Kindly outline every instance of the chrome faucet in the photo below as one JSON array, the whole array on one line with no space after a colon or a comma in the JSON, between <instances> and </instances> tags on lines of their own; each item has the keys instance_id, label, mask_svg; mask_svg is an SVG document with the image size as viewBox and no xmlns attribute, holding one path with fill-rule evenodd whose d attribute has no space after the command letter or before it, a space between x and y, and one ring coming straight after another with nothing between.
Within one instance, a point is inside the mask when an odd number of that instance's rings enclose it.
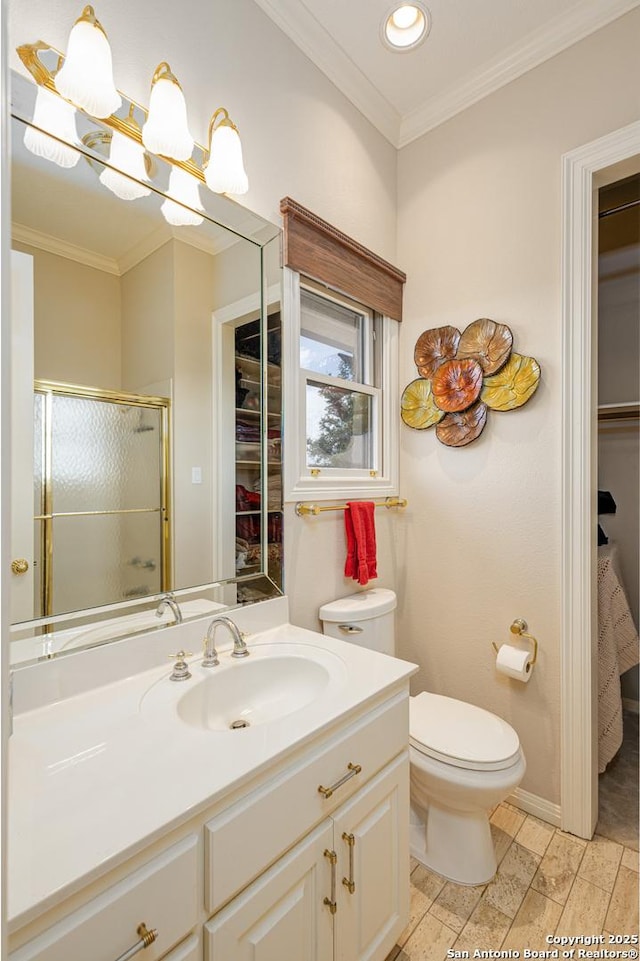
<instances>
[{"instance_id":1,"label":"chrome faucet","mask_svg":"<svg viewBox=\"0 0 640 961\"><path fill-rule=\"evenodd\" d=\"M202 662L202 666L207 668L217 666L219 663L217 651L214 644L216 631L220 625L226 626L231 634L234 644L233 650L231 656L236 657L243 657L248 656L250 652L247 648L244 638L234 621L231 618L221 615L214 618L210 623L204 643L204 654Z\"/></svg>"},{"instance_id":2,"label":"chrome faucet","mask_svg":"<svg viewBox=\"0 0 640 961\"><path fill-rule=\"evenodd\" d=\"M161 598L155 613L158 618L162 617L167 607L169 607L174 616L176 624L181 624L183 621L182 613L174 596L170 593L166 593Z\"/></svg>"}]
</instances>

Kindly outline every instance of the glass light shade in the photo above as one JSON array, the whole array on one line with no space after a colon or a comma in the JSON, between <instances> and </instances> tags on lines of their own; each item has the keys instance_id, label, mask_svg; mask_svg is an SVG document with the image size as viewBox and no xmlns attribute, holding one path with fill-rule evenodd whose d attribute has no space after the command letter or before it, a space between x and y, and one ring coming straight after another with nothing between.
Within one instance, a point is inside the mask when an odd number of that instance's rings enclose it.
<instances>
[{"instance_id":1,"label":"glass light shade","mask_svg":"<svg viewBox=\"0 0 640 961\"><path fill-rule=\"evenodd\" d=\"M246 193L248 189L248 179L244 169L241 142L237 130L228 122L224 121L212 131L210 147L210 158L205 171L205 180L208 187L214 192L238 195Z\"/></svg>"},{"instance_id":2,"label":"glass light shade","mask_svg":"<svg viewBox=\"0 0 640 961\"><path fill-rule=\"evenodd\" d=\"M186 103L181 89L175 80L160 77L153 82L150 97L148 116L142 132L144 146L153 153L179 160L189 160L194 146L194 139L188 130Z\"/></svg>"},{"instance_id":3,"label":"glass light shade","mask_svg":"<svg viewBox=\"0 0 640 961\"><path fill-rule=\"evenodd\" d=\"M28 126L24 136L24 143L27 149L35 155L51 161L62 167L69 168L76 166L81 154L71 147L52 138L41 130L47 130L56 137L69 142L79 144L79 140L76 127L76 110L72 105L44 87L38 87L33 119L33 124L41 129L40 131Z\"/></svg>"},{"instance_id":4,"label":"glass light shade","mask_svg":"<svg viewBox=\"0 0 640 961\"><path fill-rule=\"evenodd\" d=\"M90 20L80 18L71 30L65 62L55 78L56 88L60 94L96 118L106 118L116 111L123 102L114 85L111 51L107 38L101 27Z\"/></svg>"},{"instance_id":5,"label":"glass light shade","mask_svg":"<svg viewBox=\"0 0 640 961\"><path fill-rule=\"evenodd\" d=\"M109 168L105 168L99 178L102 184L123 200L133 200L149 195L151 191L136 181L148 180L145 167L143 146L132 139L114 130L112 137L109 159L112 165L125 173L128 177Z\"/></svg>"},{"instance_id":6,"label":"glass light shade","mask_svg":"<svg viewBox=\"0 0 640 961\"><path fill-rule=\"evenodd\" d=\"M161 211L167 222L174 226L199 226L203 221L203 217L199 216L193 209L186 209L186 207L203 210L200 199L198 181L191 175L178 167L171 169L168 192L172 196L179 202L166 198L161 206ZM180 204L186 204L185 208Z\"/></svg>"}]
</instances>

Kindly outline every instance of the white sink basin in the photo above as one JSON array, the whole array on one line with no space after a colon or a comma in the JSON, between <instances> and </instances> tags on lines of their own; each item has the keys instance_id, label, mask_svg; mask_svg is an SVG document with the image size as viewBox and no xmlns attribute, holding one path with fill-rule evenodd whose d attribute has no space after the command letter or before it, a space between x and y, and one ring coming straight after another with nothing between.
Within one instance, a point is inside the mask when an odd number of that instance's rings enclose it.
<instances>
[{"instance_id":1,"label":"white sink basin","mask_svg":"<svg viewBox=\"0 0 640 961\"><path fill-rule=\"evenodd\" d=\"M234 660L228 652L221 654L219 666L205 670L197 661L191 664L192 678L175 685L165 677L146 693L141 703L142 712L171 704L179 720L195 728L238 735L240 731L281 719L311 704L346 683L347 671L342 658L327 650L309 645L272 643L253 646L249 657Z\"/></svg>"}]
</instances>

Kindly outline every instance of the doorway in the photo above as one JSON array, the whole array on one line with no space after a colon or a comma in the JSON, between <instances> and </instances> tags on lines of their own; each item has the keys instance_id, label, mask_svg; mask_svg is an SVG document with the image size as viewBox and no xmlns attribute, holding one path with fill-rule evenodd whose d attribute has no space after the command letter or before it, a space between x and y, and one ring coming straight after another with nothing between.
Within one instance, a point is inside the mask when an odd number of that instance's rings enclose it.
<instances>
[{"instance_id":1,"label":"doorway","mask_svg":"<svg viewBox=\"0 0 640 961\"><path fill-rule=\"evenodd\" d=\"M596 377L597 325L594 317L595 237L597 233L597 189L640 170L640 121L567 153L563 158L562 374L563 380L562 437L562 621L561 648L561 827L566 831L585 838L593 837L598 815L597 746L597 554L596 525L597 463L597 394Z\"/></svg>"},{"instance_id":2,"label":"doorway","mask_svg":"<svg viewBox=\"0 0 640 961\"><path fill-rule=\"evenodd\" d=\"M597 481L598 544L597 555L598 655L598 819L595 833L638 850L638 735L639 511L640 355L640 172L601 188L598 193L598 348Z\"/></svg>"}]
</instances>

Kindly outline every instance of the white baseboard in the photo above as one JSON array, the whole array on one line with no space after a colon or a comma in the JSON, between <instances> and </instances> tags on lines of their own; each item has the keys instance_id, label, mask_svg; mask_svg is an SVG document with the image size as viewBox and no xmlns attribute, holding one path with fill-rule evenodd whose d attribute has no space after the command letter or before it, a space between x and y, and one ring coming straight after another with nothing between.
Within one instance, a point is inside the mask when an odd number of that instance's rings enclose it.
<instances>
[{"instance_id":1,"label":"white baseboard","mask_svg":"<svg viewBox=\"0 0 640 961\"><path fill-rule=\"evenodd\" d=\"M628 711L635 714L640 714L640 701L627 698L623 698L622 702L623 704L623 708Z\"/></svg>"},{"instance_id":2,"label":"white baseboard","mask_svg":"<svg viewBox=\"0 0 640 961\"><path fill-rule=\"evenodd\" d=\"M517 788L507 799L508 803L527 813L532 815L556 827L560 827L561 823L561 810L560 806L532 793L526 791L520 788Z\"/></svg>"}]
</instances>

